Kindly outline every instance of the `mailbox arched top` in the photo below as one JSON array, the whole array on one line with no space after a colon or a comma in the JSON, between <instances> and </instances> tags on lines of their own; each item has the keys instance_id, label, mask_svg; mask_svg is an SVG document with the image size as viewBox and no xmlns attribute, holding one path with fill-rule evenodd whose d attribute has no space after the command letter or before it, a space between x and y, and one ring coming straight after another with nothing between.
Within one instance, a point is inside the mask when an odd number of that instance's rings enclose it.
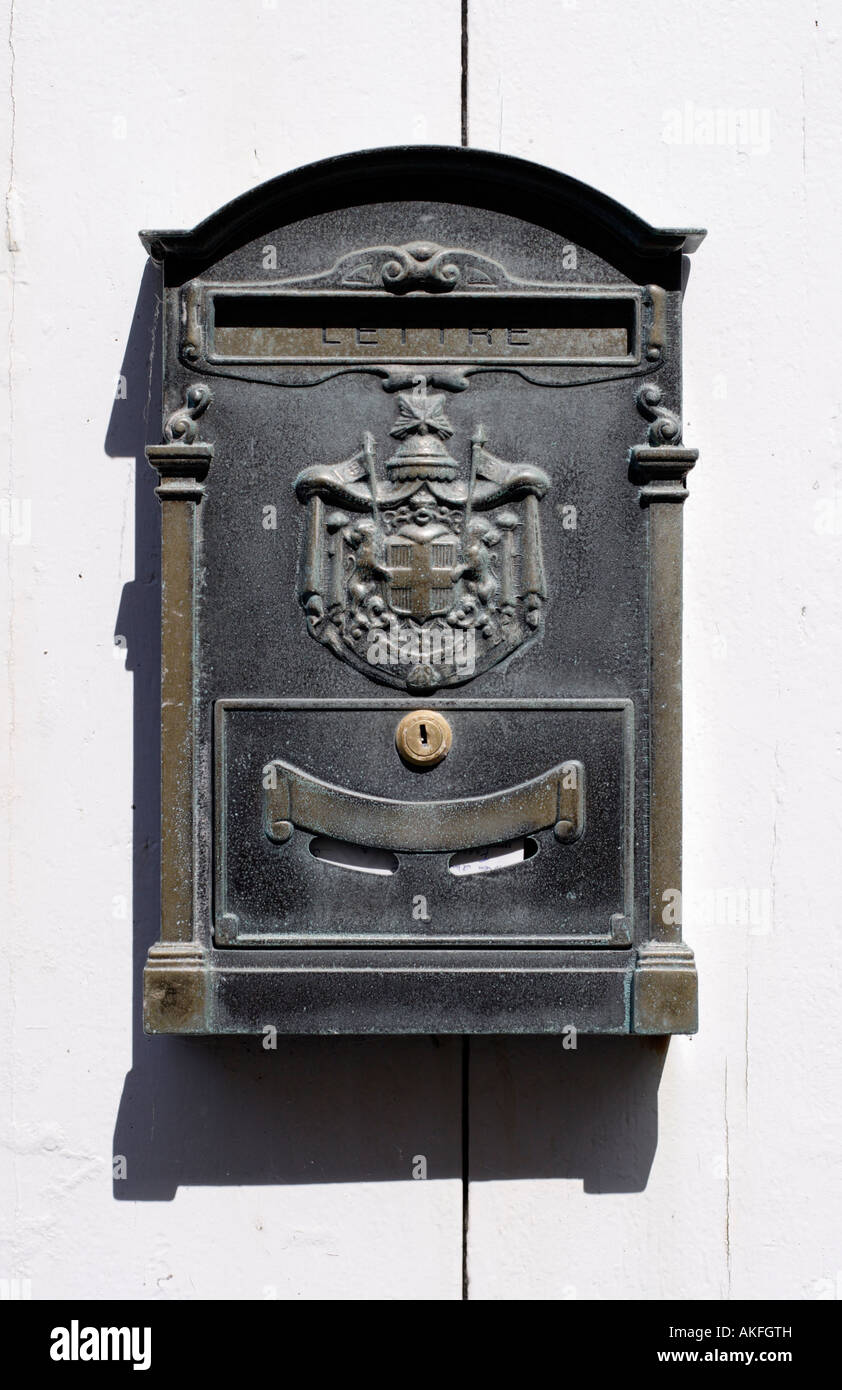
<instances>
[{"instance_id":1,"label":"mailbox arched top","mask_svg":"<svg viewBox=\"0 0 842 1390\"><path fill-rule=\"evenodd\" d=\"M421 201L450 202L512 214L562 232L610 260L660 260L696 250L706 233L699 229L656 229L615 200L574 178L530 161L485 150L446 146L395 146L348 154L306 165L270 180L232 200L190 230L143 230L139 237L152 258L173 267L176 277L192 274L278 226L342 207L385 201Z\"/></svg>"}]
</instances>

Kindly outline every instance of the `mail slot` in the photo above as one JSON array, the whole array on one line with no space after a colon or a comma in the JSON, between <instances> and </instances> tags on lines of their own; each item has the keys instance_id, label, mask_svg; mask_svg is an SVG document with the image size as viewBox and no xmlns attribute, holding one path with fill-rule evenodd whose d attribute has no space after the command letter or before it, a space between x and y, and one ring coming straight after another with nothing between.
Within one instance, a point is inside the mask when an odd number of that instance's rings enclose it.
<instances>
[{"instance_id":1,"label":"mail slot","mask_svg":"<svg viewBox=\"0 0 842 1390\"><path fill-rule=\"evenodd\" d=\"M344 156L275 179L223 208L191 231L140 233L163 278L164 441L148 446L162 511L162 924L144 975L145 1026L149 1032L427 1033L694 1032L697 1021L693 951L681 941L681 506L696 452L681 443L681 267L704 233L655 229L592 188L527 162L472 150L417 147Z\"/></svg>"}]
</instances>

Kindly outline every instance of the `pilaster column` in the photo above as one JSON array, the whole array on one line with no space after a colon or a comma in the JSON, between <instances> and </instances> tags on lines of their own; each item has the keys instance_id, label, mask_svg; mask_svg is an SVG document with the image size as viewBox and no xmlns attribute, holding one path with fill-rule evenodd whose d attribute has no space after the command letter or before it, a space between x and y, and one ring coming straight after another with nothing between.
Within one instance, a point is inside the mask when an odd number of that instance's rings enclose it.
<instances>
[{"instance_id":1,"label":"pilaster column","mask_svg":"<svg viewBox=\"0 0 842 1390\"><path fill-rule=\"evenodd\" d=\"M214 450L212 444L197 442L197 420L211 401L211 392L204 384L189 387L186 406L169 417L164 428L165 444L148 446L145 454L161 476L156 492L161 502L162 549L161 720L161 938L150 950L144 974L144 1022L148 1032L187 1031L201 1023L205 1004L204 950L194 938L195 822L195 709L194 692L195 582L197 558L197 516Z\"/></svg>"},{"instance_id":2,"label":"pilaster column","mask_svg":"<svg viewBox=\"0 0 842 1390\"><path fill-rule=\"evenodd\" d=\"M640 504L649 510L649 632L651 675L650 740L650 847L649 940L640 946L634 984L633 1027L636 1033L694 1032L697 1026L697 978L692 950L681 941L682 840L682 505L688 495L685 477L698 459L698 450L682 447L679 418L661 406L661 389L649 383L638 394L639 409L652 419L648 445L632 446L629 456L631 479L640 485Z\"/></svg>"}]
</instances>

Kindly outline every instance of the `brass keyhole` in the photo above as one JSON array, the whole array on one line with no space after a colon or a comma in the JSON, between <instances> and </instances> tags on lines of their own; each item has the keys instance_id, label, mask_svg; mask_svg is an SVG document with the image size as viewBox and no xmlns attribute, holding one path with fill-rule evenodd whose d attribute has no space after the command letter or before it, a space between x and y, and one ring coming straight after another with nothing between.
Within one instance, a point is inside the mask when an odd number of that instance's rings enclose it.
<instances>
[{"instance_id":1,"label":"brass keyhole","mask_svg":"<svg viewBox=\"0 0 842 1390\"><path fill-rule=\"evenodd\" d=\"M452 731L446 719L435 710L415 710L404 716L397 727L395 741L400 756L410 765L416 767L433 767L446 757L452 742Z\"/></svg>"}]
</instances>

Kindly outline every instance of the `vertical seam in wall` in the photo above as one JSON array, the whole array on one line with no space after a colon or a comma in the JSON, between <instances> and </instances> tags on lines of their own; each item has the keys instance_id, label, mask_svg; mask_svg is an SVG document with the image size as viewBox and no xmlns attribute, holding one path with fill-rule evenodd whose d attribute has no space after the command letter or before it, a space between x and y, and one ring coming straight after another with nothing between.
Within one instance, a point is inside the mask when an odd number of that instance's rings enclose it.
<instances>
[{"instance_id":1,"label":"vertical seam in wall","mask_svg":"<svg viewBox=\"0 0 842 1390\"><path fill-rule=\"evenodd\" d=\"M731 1299L732 1279L731 1242L731 1192L730 1169L730 1144L728 1110L728 1063L726 1057L724 1076L724 1128L725 1150L725 1246L727 1283L727 1299Z\"/></svg>"},{"instance_id":2,"label":"vertical seam in wall","mask_svg":"<svg viewBox=\"0 0 842 1390\"><path fill-rule=\"evenodd\" d=\"M5 208L5 229L7 242L9 287L7 344L8 354L7 379L8 401L8 546L7 551L8 603L8 648L7 671L8 709L8 758L7 819L8 853L7 862L9 911L15 912L15 872L12 831L15 818L16 688L15 650L16 610L15 570L12 545L14 541L16 488L14 369L17 267L15 261L17 243L13 215L16 173L16 90L15 9L13 0L10 5L7 38L9 57L9 170ZM20 1192L18 1154L12 1153L14 1208L11 1275L16 1275L19 1234ZM13 1038L16 1028L16 1002L13 953L9 952L9 1021ZM15 1063L14 1054L9 1055L10 1112L13 1132L17 1122Z\"/></svg>"},{"instance_id":3,"label":"vertical seam in wall","mask_svg":"<svg viewBox=\"0 0 842 1390\"><path fill-rule=\"evenodd\" d=\"M470 1163L470 1037L463 1034L462 1041L461 1070L461 1149L462 1171L462 1301L469 1301L468 1249L469 1229Z\"/></svg>"},{"instance_id":4,"label":"vertical seam in wall","mask_svg":"<svg viewBox=\"0 0 842 1390\"><path fill-rule=\"evenodd\" d=\"M461 0L461 147L468 147L468 136L468 0Z\"/></svg>"}]
</instances>

